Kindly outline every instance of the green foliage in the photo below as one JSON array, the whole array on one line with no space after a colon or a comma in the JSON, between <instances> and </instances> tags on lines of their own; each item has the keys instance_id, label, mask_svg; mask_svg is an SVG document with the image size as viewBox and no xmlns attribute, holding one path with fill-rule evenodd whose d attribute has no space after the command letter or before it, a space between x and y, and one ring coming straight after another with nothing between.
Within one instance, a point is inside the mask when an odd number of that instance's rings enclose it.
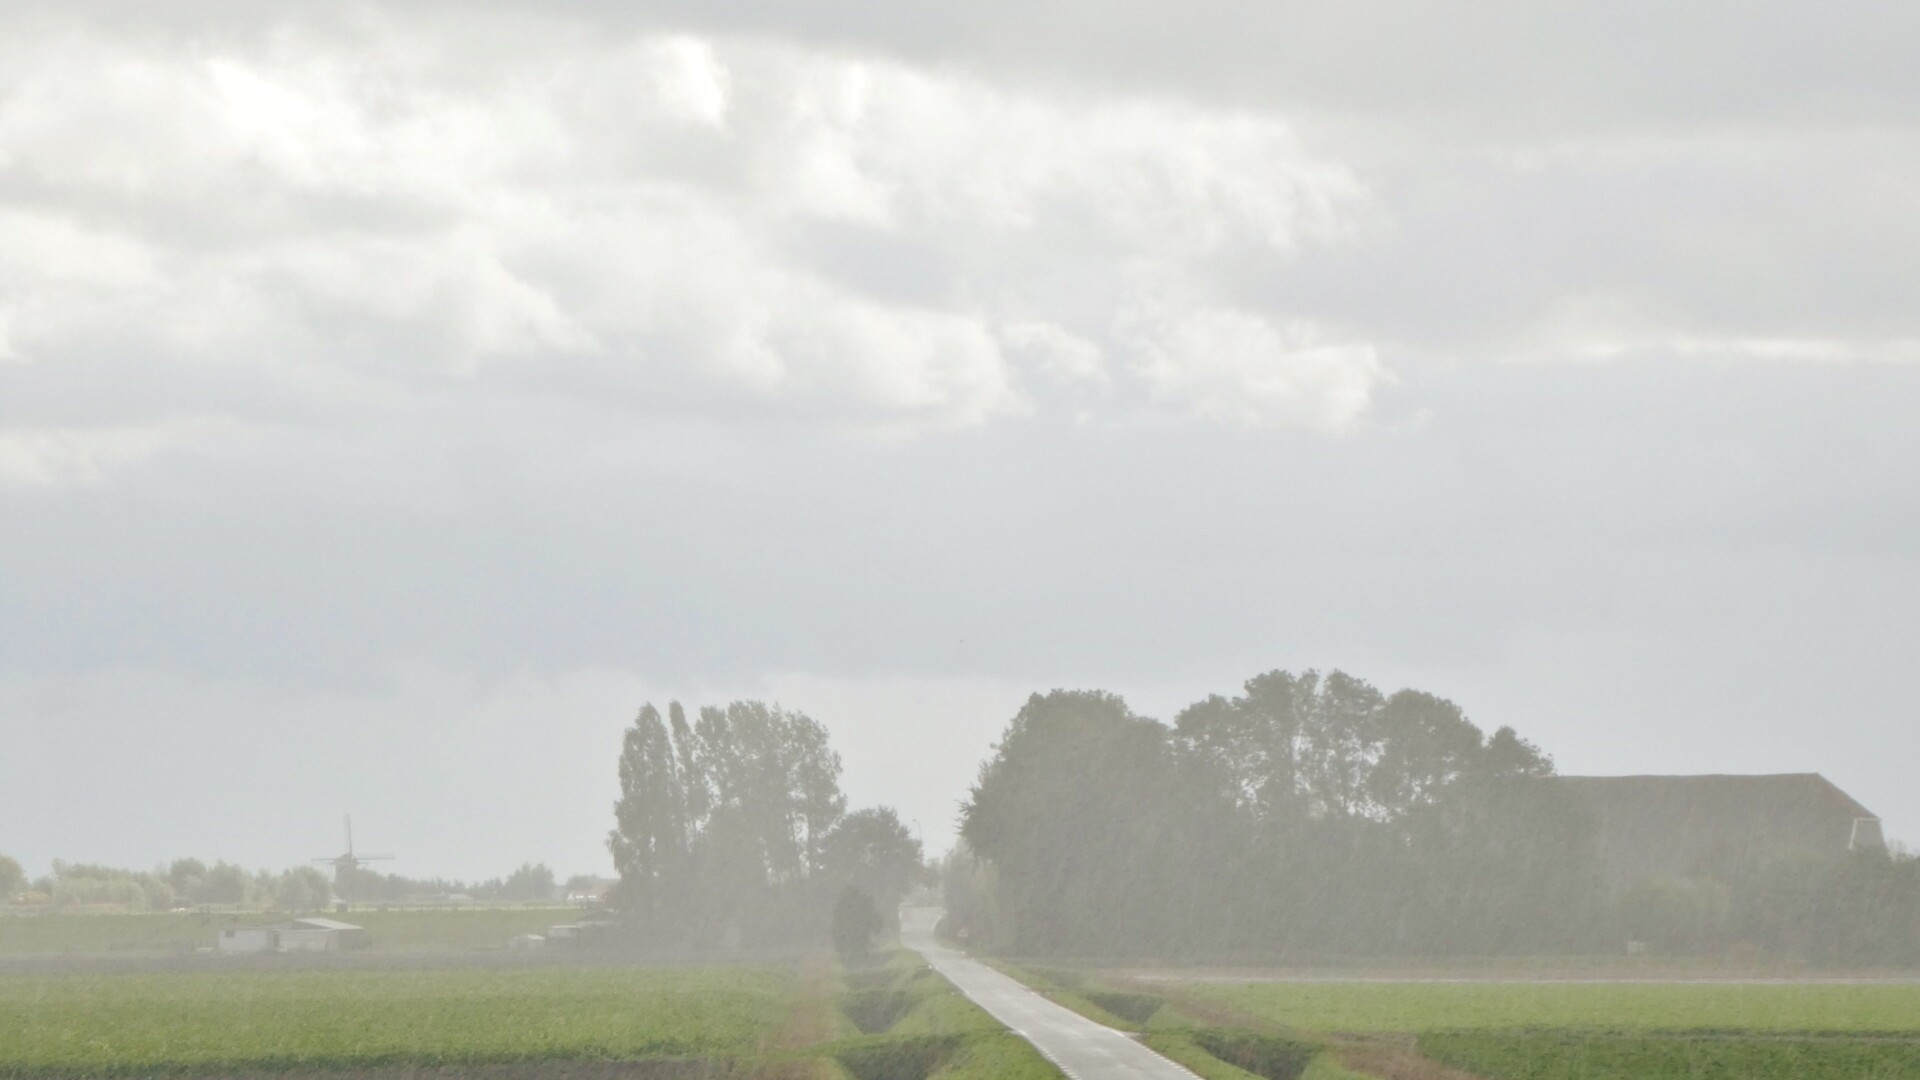
<instances>
[{"instance_id":1,"label":"green foliage","mask_svg":"<svg viewBox=\"0 0 1920 1080\"><path fill-rule=\"evenodd\" d=\"M911 886L922 865L922 847L890 807L878 807L849 813L837 822L823 840L820 858L822 875L830 882L841 882L870 897L887 927L895 926L898 903Z\"/></svg>"},{"instance_id":2,"label":"green foliage","mask_svg":"<svg viewBox=\"0 0 1920 1080\"><path fill-rule=\"evenodd\" d=\"M1419 1038L1420 1052L1440 1062L1495 1080L1740 1080L1768 1077L1798 1080L1907 1080L1920 1075L1920 1039L1880 1040L1793 1037L1600 1035L1557 1032L1499 1033L1435 1033Z\"/></svg>"},{"instance_id":3,"label":"green foliage","mask_svg":"<svg viewBox=\"0 0 1920 1080\"><path fill-rule=\"evenodd\" d=\"M545 864L524 864L507 876L501 884L498 898L510 902L521 903L550 902L555 898L557 890L554 872Z\"/></svg>"},{"instance_id":4,"label":"green foliage","mask_svg":"<svg viewBox=\"0 0 1920 1080\"><path fill-rule=\"evenodd\" d=\"M1412 690L1385 695L1350 675L1272 672L1249 680L1242 698L1211 697L1182 712L1173 730L1135 715L1115 696L1092 692L1034 695L1014 718L962 813L966 851L950 859L944 875L951 919L969 943L1011 952L1123 956L1263 953L1289 955L1419 950L1485 951L1563 943L1596 899L1589 830L1570 803L1545 786L1514 782L1551 773L1551 762L1508 729L1487 738L1449 701Z\"/></svg>"},{"instance_id":5,"label":"green foliage","mask_svg":"<svg viewBox=\"0 0 1920 1080\"><path fill-rule=\"evenodd\" d=\"M999 924L991 945L1024 953L1148 952L1181 922L1160 904L1177 834L1160 815L1182 803L1165 727L1134 715L1119 698L1103 693L1058 691L1031 697L1015 717L992 758L984 766L963 813L961 834L971 849L998 869Z\"/></svg>"},{"instance_id":6,"label":"green foliage","mask_svg":"<svg viewBox=\"0 0 1920 1080\"><path fill-rule=\"evenodd\" d=\"M883 925L872 898L853 885L849 884L841 889L832 910L831 933L834 945L846 964L854 966L865 962L870 955L875 935Z\"/></svg>"},{"instance_id":7,"label":"green foliage","mask_svg":"<svg viewBox=\"0 0 1920 1080\"><path fill-rule=\"evenodd\" d=\"M737 701L723 708L705 707L691 724L676 702L666 722L650 704L642 709L625 736L620 764L621 793L608 843L620 874L619 905L629 915L633 932L654 943L704 947L723 942L766 944L817 939L826 928L832 899L843 880L827 872L829 836L842 821L846 802L837 785L841 767L823 726L803 714L752 701ZM850 855L860 854L860 843L852 836L844 846ZM875 820L898 822L890 813Z\"/></svg>"},{"instance_id":8,"label":"green foliage","mask_svg":"<svg viewBox=\"0 0 1920 1080\"><path fill-rule=\"evenodd\" d=\"M288 870L275 880L273 894L276 905L286 912L305 912L322 910L327 907L331 898L331 884L327 876L315 867L307 866Z\"/></svg>"},{"instance_id":9,"label":"green foliage","mask_svg":"<svg viewBox=\"0 0 1920 1080\"><path fill-rule=\"evenodd\" d=\"M4 905L27 887L27 878L20 863L12 858L0 853L0 905Z\"/></svg>"},{"instance_id":10,"label":"green foliage","mask_svg":"<svg viewBox=\"0 0 1920 1080\"><path fill-rule=\"evenodd\" d=\"M800 987L790 970L744 969L601 969L484 971L382 971L32 977L0 979L0 1059L9 1069L54 1074L138 1074L196 1067L245 1071L403 1063L429 1065L519 1061L739 1054L753 1052L773 1033Z\"/></svg>"}]
</instances>

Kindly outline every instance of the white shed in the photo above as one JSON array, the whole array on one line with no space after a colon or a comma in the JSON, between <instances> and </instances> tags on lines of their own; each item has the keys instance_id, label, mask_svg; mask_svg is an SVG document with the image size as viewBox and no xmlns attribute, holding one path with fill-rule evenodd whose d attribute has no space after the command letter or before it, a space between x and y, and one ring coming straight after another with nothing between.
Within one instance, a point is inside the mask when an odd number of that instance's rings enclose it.
<instances>
[{"instance_id":1,"label":"white shed","mask_svg":"<svg viewBox=\"0 0 1920 1080\"><path fill-rule=\"evenodd\" d=\"M221 929L217 942L218 952L229 954L276 952L338 952L364 948L371 944L370 935L363 927L331 919L312 917L261 926Z\"/></svg>"},{"instance_id":2,"label":"white shed","mask_svg":"<svg viewBox=\"0 0 1920 1080\"><path fill-rule=\"evenodd\" d=\"M277 947L277 934L272 928L264 926L227 928L220 930L216 943L218 952L225 954L259 953L275 951Z\"/></svg>"}]
</instances>

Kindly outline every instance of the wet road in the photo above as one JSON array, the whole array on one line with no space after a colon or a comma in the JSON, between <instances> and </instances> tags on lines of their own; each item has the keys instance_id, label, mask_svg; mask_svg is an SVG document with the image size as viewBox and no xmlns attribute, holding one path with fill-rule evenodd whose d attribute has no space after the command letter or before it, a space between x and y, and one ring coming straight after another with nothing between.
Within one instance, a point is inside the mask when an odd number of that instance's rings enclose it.
<instances>
[{"instance_id":1,"label":"wet road","mask_svg":"<svg viewBox=\"0 0 1920 1080\"><path fill-rule=\"evenodd\" d=\"M937 909L909 908L902 910L902 942L922 955L931 966L995 1019L1030 1042L1072 1080L1197 1080L1195 1074L1120 1032L1087 1019L1051 1001L1014 980L935 941L931 931L940 914Z\"/></svg>"}]
</instances>

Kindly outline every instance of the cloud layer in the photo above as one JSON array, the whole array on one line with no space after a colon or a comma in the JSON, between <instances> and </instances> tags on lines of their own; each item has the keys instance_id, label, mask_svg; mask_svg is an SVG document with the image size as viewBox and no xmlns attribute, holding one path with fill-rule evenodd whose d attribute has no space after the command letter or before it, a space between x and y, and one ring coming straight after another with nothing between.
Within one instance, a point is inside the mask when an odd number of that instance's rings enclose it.
<instances>
[{"instance_id":1,"label":"cloud layer","mask_svg":"<svg viewBox=\"0 0 1920 1080\"><path fill-rule=\"evenodd\" d=\"M79 27L40 41L14 37L0 82L0 380L42 400L28 432L18 409L1 419L0 474L20 483L82 480L209 421L280 424L265 402L205 402L194 381L251 382L259 394L339 417L469 386L573 396L636 414L722 413L854 430L919 431L975 425L1078 396L1114 416L1141 409L1340 429L1362 414L1381 367L1364 342L1300 348L1300 335L1341 339L1268 301L1236 307L1221 283L1235 257L1284 262L1313 246L1339 244L1366 212L1366 194L1349 169L1309 154L1283 119L1155 102L1005 90L966 76L758 43L639 31L599 38L497 18L450 40L437 25L369 14L345 31L290 27L221 39L154 39ZM139 407L93 401L71 382L135 363L155 393ZM1208 304L1204 325L1237 327L1228 357L1196 355L1196 325L1156 314L1170 294Z\"/></svg>"}]
</instances>

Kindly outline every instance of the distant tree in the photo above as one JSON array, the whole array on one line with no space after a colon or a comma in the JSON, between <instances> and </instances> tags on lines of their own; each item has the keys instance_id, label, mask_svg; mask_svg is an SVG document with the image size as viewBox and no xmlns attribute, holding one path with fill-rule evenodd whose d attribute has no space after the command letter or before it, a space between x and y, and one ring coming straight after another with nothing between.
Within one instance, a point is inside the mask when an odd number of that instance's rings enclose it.
<instances>
[{"instance_id":1,"label":"distant tree","mask_svg":"<svg viewBox=\"0 0 1920 1080\"><path fill-rule=\"evenodd\" d=\"M841 766L824 727L806 715L753 701L736 701L726 706L702 708L693 723L676 702L665 721L651 705L643 707L624 736L620 764L621 792L608 845L620 874L617 905L662 938L685 941L740 937L761 942L819 933L818 914L827 907L815 880L822 874L824 843L846 809L838 784Z\"/></svg>"},{"instance_id":2,"label":"distant tree","mask_svg":"<svg viewBox=\"0 0 1920 1080\"><path fill-rule=\"evenodd\" d=\"M822 870L830 880L853 885L873 900L886 927L897 924L897 905L911 887L922 862L921 846L891 807L878 807L852 812L840 820L826 836L821 847Z\"/></svg>"},{"instance_id":3,"label":"distant tree","mask_svg":"<svg viewBox=\"0 0 1920 1080\"><path fill-rule=\"evenodd\" d=\"M272 894L277 905L285 911L296 912L324 910L329 905L332 891L330 880L326 874L311 865L288 869L274 880Z\"/></svg>"},{"instance_id":4,"label":"distant tree","mask_svg":"<svg viewBox=\"0 0 1920 1080\"><path fill-rule=\"evenodd\" d=\"M939 929L942 934L966 944L1005 940L1006 932L998 910L1000 892L994 867L976 856L963 838L942 860L940 875L944 914Z\"/></svg>"},{"instance_id":5,"label":"distant tree","mask_svg":"<svg viewBox=\"0 0 1920 1080\"><path fill-rule=\"evenodd\" d=\"M27 878L21 865L14 859L0 854L0 903L6 903L25 890L27 886Z\"/></svg>"},{"instance_id":6,"label":"distant tree","mask_svg":"<svg viewBox=\"0 0 1920 1080\"><path fill-rule=\"evenodd\" d=\"M203 903L229 905L245 904L249 898L250 875L241 867L221 861L216 863L207 870L200 898Z\"/></svg>"},{"instance_id":7,"label":"distant tree","mask_svg":"<svg viewBox=\"0 0 1920 1080\"><path fill-rule=\"evenodd\" d=\"M522 903L554 900L556 889L554 874L551 869L544 864L523 864L505 879L501 891L503 900Z\"/></svg>"},{"instance_id":8,"label":"distant tree","mask_svg":"<svg viewBox=\"0 0 1920 1080\"><path fill-rule=\"evenodd\" d=\"M198 859L185 858L175 860L168 868L166 877L176 896L198 903L207 902L205 895L208 867Z\"/></svg>"},{"instance_id":9,"label":"distant tree","mask_svg":"<svg viewBox=\"0 0 1920 1080\"><path fill-rule=\"evenodd\" d=\"M151 875L138 874L127 870L94 864L73 864L55 859L48 891L56 908L83 905L110 905L136 911L149 909L149 888L165 885L163 881Z\"/></svg>"},{"instance_id":10,"label":"distant tree","mask_svg":"<svg viewBox=\"0 0 1920 1080\"><path fill-rule=\"evenodd\" d=\"M849 966L856 966L867 961L871 954L874 936L882 929L882 920L876 909L873 898L851 883L840 889L832 908L831 933L835 948Z\"/></svg>"}]
</instances>

